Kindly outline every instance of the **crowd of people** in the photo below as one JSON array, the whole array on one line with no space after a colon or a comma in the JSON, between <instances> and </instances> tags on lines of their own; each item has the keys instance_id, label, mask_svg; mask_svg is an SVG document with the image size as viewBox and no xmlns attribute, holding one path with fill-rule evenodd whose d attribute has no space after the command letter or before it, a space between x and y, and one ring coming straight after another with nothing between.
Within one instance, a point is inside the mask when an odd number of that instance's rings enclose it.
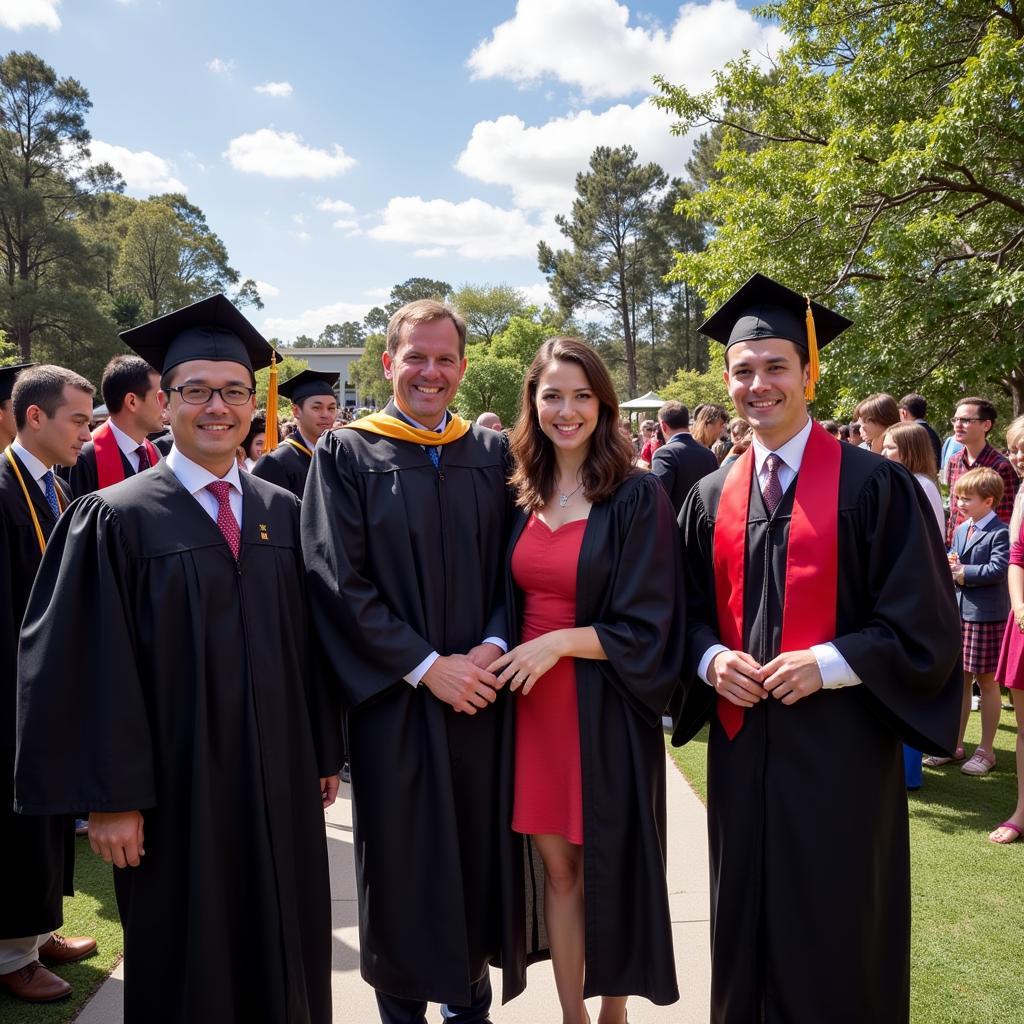
<instances>
[{"instance_id":1,"label":"crowd of people","mask_svg":"<svg viewBox=\"0 0 1024 1024\"><path fill-rule=\"evenodd\" d=\"M680 745L708 724L713 1023L909 1020L909 847L904 750L976 775L989 771L1002 682L1024 717L1024 552L1017 473L988 442L996 411L980 397L961 400L953 417L949 516L941 503L935 445L919 396L865 398L844 443L809 415L820 353L850 322L757 274L700 328L725 349L725 380L736 411L666 402L635 441L623 427L612 379L596 351L575 337L546 340L525 376L517 422L507 432L492 413L472 424L449 410L465 369L466 324L454 309L430 300L407 304L392 315L382 362L394 396L383 410L352 418L336 406L336 375L305 371L272 388L267 414L257 415L254 371L276 362L274 350L222 295L129 330L100 384L110 419L90 433L93 386L65 368L27 365L0 371L0 630L5 709L2 773L5 896L0 928L0 984L28 1002L64 998L70 988L53 969L93 952L92 938L61 936L61 894L72 892L74 816L84 816L91 849L112 864L125 942L125 1021L151 1023L239 1020L317 1024L330 1022L330 893L322 812L351 781L362 977L374 988L382 1024L421 1024L432 1000L448 1022L484 1024L491 1016L490 966L501 967L506 1002L526 988L528 965L550 958L564 1024L589 1022L584 998L601 996L598 1024L625 1024L630 995L666 1006L679 998L665 872L665 714ZM975 681L980 689L982 741L967 761L962 737ZM1022 804L990 837L1008 843L1024 829ZM1007 435L1015 467L1024 471L1024 418ZM278 432L275 391L291 401L291 430ZM837 924L828 943L817 941L823 916Z\"/></svg>"}]
</instances>

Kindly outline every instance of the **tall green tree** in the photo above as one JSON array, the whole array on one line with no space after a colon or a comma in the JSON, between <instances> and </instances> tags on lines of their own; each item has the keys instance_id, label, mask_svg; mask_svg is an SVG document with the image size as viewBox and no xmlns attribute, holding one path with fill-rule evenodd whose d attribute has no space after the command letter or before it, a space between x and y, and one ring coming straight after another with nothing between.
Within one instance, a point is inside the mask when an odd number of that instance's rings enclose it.
<instances>
[{"instance_id":1,"label":"tall green tree","mask_svg":"<svg viewBox=\"0 0 1024 1024\"><path fill-rule=\"evenodd\" d=\"M1024 106L1024 11L1012 0L951 0L933 5L903 0L871 5L855 0L780 0L764 9L784 30L791 44L775 56L774 69L766 74L747 56L727 64L708 93L695 93L660 80L659 103L678 117L675 132L711 127L718 150L712 175L704 171L704 186L682 205L690 215L714 225L714 236L705 251L679 254L674 272L697 285L705 300L718 303L753 270L761 270L840 309L857 324L825 357L822 391L825 404L838 406L876 390L923 390L949 404L962 389L985 390L985 381L1011 395L1015 412L1024 411Z\"/></svg>"},{"instance_id":2,"label":"tall green tree","mask_svg":"<svg viewBox=\"0 0 1024 1024\"><path fill-rule=\"evenodd\" d=\"M506 284L490 285L474 285L467 283L459 287L451 296L452 304L466 320L468 335L471 341L490 343L497 333L505 329L514 316L529 316L530 304L522 292Z\"/></svg>"},{"instance_id":3,"label":"tall green tree","mask_svg":"<svg viewBox=\"0 0 1024 1024\"><path fill-rule=\"evenodd\" d=\"M385 405L392 395L391 383L385 379L381 358L386 347L386 336L382 333L372 333L366 336L362 356L350 364L349 376L362 400L371 400L379 407Z\"/></svg>"},{"instance_id":4,"label":"tall green tree","mask_svg":"<svg viewBox=\"0 0 1024 1024\"><path fill-rule=\"evenodd\" d=\"M340 324L330 324L325 327L314 344L315 347L337 347L360 348L365 344L366 330L362 323L354 321L347 321Z\"/></svg>"},{"instance_id":5,"label":"tall green tree","mask_svg":"<svg viewBox=\"0 0 1024 1024\"><path fill-rule=\"evenodd\" d=\"M84 121L91 104L87 90L74 78L61 78L36 54L11 52L0 63L0 326L18 346L22 360L32 359L35 341L41 337L62 346L81 341L91 344L113 336L113 326L97 309L93 289L101 282L100 265L76 228L77 223L94 215L106 192L123 190L123 183L109 164L89 166L89 134Z\"/></svg>"},{"instance_id":6,"label":"tall green tree","mask_svg":"<svg viewBox=\"0 0 1024 1024\"><path fill-rule=\"evenodd\" d=\"M636 152L629 145L617 148L597 147L590 159L588 172L576 175L576 197L570 215L556 216L556 222L572 247L556 251L542 241L538 246L539 269L547 276L552 294L567 317L580 308L608 310L621 331L629 396L637 395L636 324L638 299L643 293L647 272L646 257L651 237L648 227L669 179L661 167L654 163L639 165Z\"/></svg>"},{"instance_id":7,"label":"tall green tree","mask_svg":"<svg viewBox=\"0 0 1024 1024\"><path fill-rule=\"evenodd\" d=\"M369 332L386 333L388 321L393 313L408 302L424 299L435 299L439 301L446 301L451 297L453 290L448 282L422 277L413 277L392 287L388 303L383 307L373 307L367 315L364 322Z\"/></svg>"}]
</instances>

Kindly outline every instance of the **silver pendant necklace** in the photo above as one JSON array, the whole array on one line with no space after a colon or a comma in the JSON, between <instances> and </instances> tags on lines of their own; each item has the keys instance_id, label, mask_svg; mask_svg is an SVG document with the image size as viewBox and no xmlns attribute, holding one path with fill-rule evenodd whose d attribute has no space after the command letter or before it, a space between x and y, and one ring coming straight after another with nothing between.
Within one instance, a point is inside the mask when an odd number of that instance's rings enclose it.
<instances>
[{"instance_id":1,"label":"silver pendant necklace","mask_svg":"<svg viewBox=\"0 0 1024 1024\"><path fill-rule=\"evenodd\" d=\"M570 498L576 494L583 486L583 482L581 482L575 489L567 494L563 493L559 493L559 508L565 508Z\"/></svg>"}]
</instances>

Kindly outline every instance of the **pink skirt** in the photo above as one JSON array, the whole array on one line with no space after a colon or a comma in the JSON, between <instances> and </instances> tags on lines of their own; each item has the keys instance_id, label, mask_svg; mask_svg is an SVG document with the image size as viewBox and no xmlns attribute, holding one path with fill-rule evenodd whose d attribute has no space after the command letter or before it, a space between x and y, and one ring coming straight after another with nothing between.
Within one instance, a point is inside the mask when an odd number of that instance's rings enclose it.
<instances>
[{"instance_id":1,"label":"pink skirt","mask_svg":"<svg viewBox=\"0 0 1024 1024\"><path fill-rule=\"evenodd\" d=\"M1003 635L995 675L997 681L1007 688L1024 690L1024 635L1017 626L1012 611L1008 618Z\"/></svg>"}]
</instances>

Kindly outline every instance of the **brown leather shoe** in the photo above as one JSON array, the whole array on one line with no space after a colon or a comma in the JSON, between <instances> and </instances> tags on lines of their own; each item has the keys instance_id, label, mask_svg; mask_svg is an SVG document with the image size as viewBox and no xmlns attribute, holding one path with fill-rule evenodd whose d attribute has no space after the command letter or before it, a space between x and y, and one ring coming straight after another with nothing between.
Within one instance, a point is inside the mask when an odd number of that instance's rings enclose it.
<instances>
[{"instance_id":1,"label":"brown leather shoe","mask_svg":"<svg viewBox=\"0 0 1024 1024\"><path fill-rule=\"evenodd\" d=\"M47 941L40 946L38 950L40 960L45 964L51 966L60 966L81 960L94 952L97 946L96 940L89 937L65 937L58 933L54 932Z\"/></svg>"},{"instance_id":2,"label":"brown leather shoe","mask_svg":"<svg viewBox=\"0 0 1024 1024\"><path fill-rule=\"evenodd\" d=\"M43 1003L56 1001L67 997L72 991L71 985L48 970L37 960L16 971L0 975L0 983L17 998L34 1003Z\"/></svg>"}]
</instances>

